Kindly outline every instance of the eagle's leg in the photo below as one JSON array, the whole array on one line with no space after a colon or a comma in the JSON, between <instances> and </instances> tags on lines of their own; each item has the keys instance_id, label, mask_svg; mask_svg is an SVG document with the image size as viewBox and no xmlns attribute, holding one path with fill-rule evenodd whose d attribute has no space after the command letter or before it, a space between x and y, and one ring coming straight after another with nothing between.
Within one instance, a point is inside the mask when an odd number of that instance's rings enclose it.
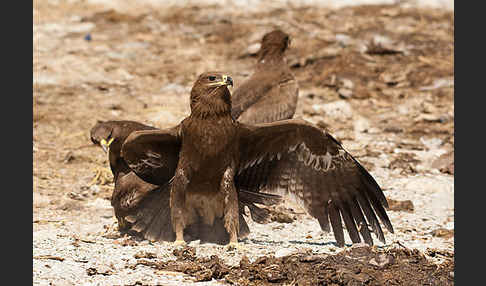
<instances>
[{"instance_id":1,"label":"eagle's leg","mask_svg":"<svg viewBox=\"0 0 486 286\"><path fill-rule=\"evenodd\" d=\"M177 170L175 175L171 184L170 202L171 212L171 217L173 229L176 235L175 245L180 245L185 243L183 237L184 233L184 229L186 225L184 216L185 202L185 193L189 180L187 177L186 172L181 168Z\"/></svg>"},{"instance_id":2,"label":"eagle's leg","mask_svg":"<svg viewBox=\"0 0 486 286\"><path fill-rule=\"evenodd\" d=\"M235 185L234 184L234 175L235 173L233 168L229 167L225 172L222 179L221 186L221 190L224 195L224 210L223 214L224 222L224 226L229 235L229 247L237 247L238 243L237 238L238 238L239 224L239 212L238 197Z\"/></svg>"}]
</instances>

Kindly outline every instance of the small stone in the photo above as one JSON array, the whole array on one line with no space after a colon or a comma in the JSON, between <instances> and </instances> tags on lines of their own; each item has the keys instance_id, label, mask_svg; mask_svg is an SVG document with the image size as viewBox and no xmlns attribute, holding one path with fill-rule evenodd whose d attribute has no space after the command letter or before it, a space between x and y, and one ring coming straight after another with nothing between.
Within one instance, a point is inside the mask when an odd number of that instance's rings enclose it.
<instances>
[{"instance_id":1,"label":"small stone","mask_svg":"<svg viewBox=\"0 0 486 286\"><path fill-rule=\"evenodd\" d=\"M248 47L246 51L247 54L251 55L255 55L260 49L261 44L259 43L255 43L248 46Z\"/></svg>"},{"instance_id":2,"label":"small stone","mask_svg":"<svg viewBox=\"0 0 486 286\"><path fill-rule=\"evenodd\" d=\"M335 36L335 40L343 47L344 47L348 46L352 44L352 40L350 36L343 34L336 34Z\"/></svg>"},{"instance_id":3,"label":"small stone","mask_svg":"<svg viewBox=\"0 0 486 286\"><path fill-rule=\"evenodd\" d=\"M436 237L439 237L447 239L453 237L454 235L454 230L442 228L438 228L438 229L432 231L430 234Z\"/></svg>"},{"instance_id":4,"label":"small stone","mask_svg":"<svg viewBox=\"0 0 486 286\"><path fill-rule=\"evenodd\" d=\"M395 200L388 198L389 210L394 211L402 211L413 212L414 210L414 206L412 201L411 200L407 200L401 201Z\"/></svg>"},{"instance_id":5,"label":"small stone","mask_svg":"<svg viewBox=\"0 0 486 286\"><path fill-rule=\"evenodd\" d=\"M338 94L339 94L341 98L347 99L352 97L353 93L354 92L350 89L343 88L339 88L338 90Z\"/></svg>"}]
</instances>

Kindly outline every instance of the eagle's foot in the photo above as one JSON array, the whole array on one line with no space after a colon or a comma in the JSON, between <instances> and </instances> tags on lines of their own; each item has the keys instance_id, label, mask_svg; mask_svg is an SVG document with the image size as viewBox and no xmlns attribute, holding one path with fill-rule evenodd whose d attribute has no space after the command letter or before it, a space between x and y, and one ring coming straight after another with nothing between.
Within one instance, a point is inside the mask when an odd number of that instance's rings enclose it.
<instances>
[{"instance_id":1,"label":"eagle's foot","mask_svg":"<svg viewBox=\"0 0 486 286\"><path fill-rule=\"evenodd\" d=\"M114 222L109 225L105 225L104 227L105 229L104 233L107 234L107 233L111 233L119 231L119 222Z\"/></svg>"},{"instance_id":2,"label":"eagle's foot","mask_svg":"<svg viewBox=\"0 0 486 286\"><path fill-rule=\"evenodd\" d=\"M231 242L226 245L226 250L229 251L234 250L238 250L236 251L242 250L242 246L237 242Z\"/></svg>"},{"instance_id":3,"label":"eagle's foot","mask_svg":"<svg viewBox=\"0 0 486 286\"><path fill-rule=\"evenodd\" d=\"M88 187L96 184L99 185L105 185L109 183L113 182L113 177L111 169L104 167L97 167L94 169L95 175L91 182L88 183Z\"/></svg>"},{"instance_id":4,"label":"eagle's foot","mask_svg":"<svg viewBox=\"0 0 486 286\"><path fill-rule=\"evenodd\" d=\"M128 229L130 225L129 224L126 220L122 219L119 219L117 223L118 223L117 229L119 230L117 231L124 231Z\"/></svg>"}]
</instances>

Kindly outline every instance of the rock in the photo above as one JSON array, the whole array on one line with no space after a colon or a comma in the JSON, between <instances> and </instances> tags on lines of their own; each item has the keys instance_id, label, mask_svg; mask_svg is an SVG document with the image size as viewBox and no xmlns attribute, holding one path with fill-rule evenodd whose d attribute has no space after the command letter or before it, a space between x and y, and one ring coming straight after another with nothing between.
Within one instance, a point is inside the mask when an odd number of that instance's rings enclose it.
<instances>
[{"instance_id":1,"label":"rock","mask_svg":"<svg viewBox=\"0 0 486 286\"><path fill-rule=\"evenodd\" d=\"M353 42L352 38L350 36L343 34L336 34L335 37L336 42L343 47L345 47L351 45Z\"/></svg>"},{"instance_id":2,"label":"rock","mask_svg":"<svg viewBox=\"0 0 486 286\"><path fill-rule=\"evenodd\" d=\"M338 83L338 85L345 89L347 89L352 90L354 87L354 82L353 84L352 80L345 78L339 78Z\"/></svg>"},{"instance_id":3,"label":"rock","mask_svg":"<svg viewBox=\"0 0 486 286\"><path fill-rule=\"evenodd\" d=\"M440 79L434 80L434 81L431 85L420 88L419 90L424 91L438 89L444 87L453 87L454 85L454 79L452 78L442 78Z\"/></svg>"},{"instance_id":4,"label":"rock","mask_svg":"<svg viewBox=\"0 0 486 286\"><path fill-rule=\"evenodd\" d=\"M435 168L440 170L441 172L446 173L453 175L454 175L454 151L452 151L447 153L443 154L432 163L432 168Z\"/></svg>"},{"instance_id":5,"label":"rock","mask_svg":"<svg viewBox=\"0 0 486 286\"><path fill-rule=\"evenodd\" d=\"M134 258L138 259L143 258L149 259L156 258L157 258L156 254L151 252L144 251L141 251L137 252L134 256Z\"/></svg>"},{"instance_id":6,"label":"rock","mask_svg":"<svg viewBox=\"0 0 486 286\"><path fill-rule=\"evenodd\" d=\"M443 123L448 120L445 117L437 115L432 114L428 114L424 113L425 114L421 114L413 120L416 122L422 122L422 121L430 123Z\"/></svg>"},{"instance_id":7,"label":"rock","mask_svg":"<svg viewBox=\"0 0 486 286\"><path fill-rule=\"evenodd\" d=\"M400 211L413 212L414 210L414 206L411 200L407 200L401 201L390 199L389 198L387 199L389 206L389 208L388 209L392 211Z\"/></svg>"},{"instance_id":8,"label":"rock","mask_svg":"<svg viewBox=\"0 0 486 286\"><path fill-rule=\"evenodd\" d=\"M261 44L262 43L256 43L249 45L245 52L247 54L252 55L256 55L259 50L260 50Z\"/></svg>"},{"instance_id":9,"label":"rock","mask_svg":"<svg viewBox=\"0 0 486 286\"><path fill-rule=\"evenodd\" d=\"M429 233L435 237L439 237L447 239L453 237L454 235L454 231L453 229L440 228L436 229Z\"/></svg>"},{"instance_id":10,"label":"rock","mask_svg":"<svg viewBox=\"0 0 486 286\"><path fill-rule=\"evenodd\" d=\"M87 274L88 276L99 275L105 275L103 276L111 275L113 274L113 270L109 268L109 266L101 264L99 264L94 267L90 267L86 269Z\"/></svg>"},{"instance_id":11,"label":"rock","mask_svg":"<svg viewBox=\"0 0 486 286\"><path fill-rule=\"evenodd\" d=\"M406 81L407 77L411 70L406 69L404 70L397 69L397 70L386 71L380 74L379 79L383 82L387 84L389 86L395 86L402 82Z\"/></svg>"},{"instance_id":12,"label":"rock","mask_svg":"<svg viewBox=\"0 0 486 286\"><path fill-rule=\"evenodd\" d=\"M403 128L396 126L388 126L383 129L383 132L390 133L402 133L404 131Z\"/></svg>"},{"instance_id":13,"label":"rock","mask_svg":"<svg viewBox=\"0 0 486 286\"><path fill-rule=\"evenodd\" d=\"M296 56L290 55L289 54L288 61L287 61L289 66L293 68L299 67L303 67L310 64L322 59L331 59L336 57L339 53L339 49L334 47L328 47L326 48L320 49L304 57L300 58Z\"/></svg>"},{"instance_id":14,"label":"rock","mask_svg":"<svg viewBox=\"0 0 486 286\"><path fill-rule=\"evenodd\" d=\"M340 88L339 87L338 92L341 98L347 99L352 97L353 93L353 91L349 89L344 88Z\"/></svg>"},{"instance_id":15,"label":"rock","mask_svg":"<svg viewBox=\"0 0 486 286\"><path fill-rule=\"evenodd\" d=\"M271 220L274 221L281 223L291 223L295 220L294 216L285 212L284 212L275 211L271 213Z\"/></svg>"},{"instance_id":16,"label":"rock","mask_svg":"<svg viewBox=\"0 0 486 286\"><path fill-rule=\"evenodd\" d=\"M368 54L377 55L383 55L392 54L405 53L406 51L405 47L404 47L403 43L399 44L394 43L394 41L387 37L382 35L374 35L373 37L366 46L365 52Z\"/></svg>"}]
</instances>

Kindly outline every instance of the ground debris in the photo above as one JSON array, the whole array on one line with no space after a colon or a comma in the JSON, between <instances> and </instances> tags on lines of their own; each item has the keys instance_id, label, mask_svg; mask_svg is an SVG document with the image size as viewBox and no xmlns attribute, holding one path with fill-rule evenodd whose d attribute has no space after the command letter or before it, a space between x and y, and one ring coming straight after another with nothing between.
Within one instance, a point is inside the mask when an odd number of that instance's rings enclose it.
<instances>
[{"instance_id":1,"label":"ground debris","mask_svg":"<svg viewBox=\"0 0 486 286\"><path fill-rule=\"evenodd\" d=\"M113 273L113 271L107 267L96 268L94 267L90 267L86 269L86 271L88 276L98 275L102 275L106 276L114 274Z\"/></svg>"},{"instance_id":2,"label":"ground debris","mask_svg":"<svg viewBox=\"0 0 486 286\"><path fill-rule=\"evenodd\" d=\"M389 207L388 209L392 211L400 211L413 212L414 210L414 206L412 201L411 200L407 200L401 201L388 198L387 200L389 205Z\"/></svg>"},{"instance_id":3,"label":"ground debris","mask_svg":"<svg viewBox=\"0 0 486 286\"><path fill-rule=\"evenodd\" d=\"M39 255L37 256L32 257L35 259L41 259L54 260L61 261L61 262L65 260L66 259L58 256L48 255Z\"/></svg>"},{"instance_id":4,"label":"ground debris","mask_svg":"<svg viewBox=\"0 0 486 286\"><path fill-rule=\"evenodd\" d=\"M146 258L148 259L157 258L157 255L155 253L144 251L141 251L137 252L134 256L134 258L140 259L141 258Z\"/></svg>"},{"instance_id":5,"label":"ground debris","mask_svg":"<svg viewBox=\"0 0 486 286\"><path fill-rule=\"evenodd\" d=\"M450 238L454 236L454 231L453 229L439 228L434 230L430 233L430 234L436 237L441 237L446 239Z\"/></svg>"},{"instance_id":6,"label":"ground debris","mask_svg":"<svg viewBox=\"0 0 486 286\"><path fill-rule=\"evenodd\" d=\"M402 44L397 44L387 37L380 35L375 35L369 42L366 48L366 53L372 55L388 55L401 54L405 52L405 49Z\"/></svg>"},{"instance_id":7,"label":"ground debris","mask_svg":"<svg viewBox=\"0 0 486 286\"><path fill-rule=\"evenodd\" d=\"M454 151L452 151L442 155L438 158L432 163L432 167L440 170L441 172L449 174L454 175Z\"/></svg>"},{"instance_id":8,"label":"ground debris","mask_svg":"<svg viewBox=\"0 0 486 286\"><path fill-rule=\"evenodd\" d=\"M358 247L352 247L335 255L322 255L299 252L277 258L272 255L259 257L253 263L244 255L238 266L226 266L217 255L203 258L196 257L195 249L187 246L173 253L177 256L176 260L155 262L146 260L140 260L136 263L146 265L161 271L181 272L192 276L197 281L209 281L213 279L221 280L234 285L336 285L421 285L425 281L430 285L453 285L453 278L450 274L454 269L453 254L448 252L448 260L439 265L427 260L424 254L415 249L409 249L404 247L385 250L374 248L363 244ZM429 251L427 255L431 256L433 252Z\"/></svg>"}]
</instances>

